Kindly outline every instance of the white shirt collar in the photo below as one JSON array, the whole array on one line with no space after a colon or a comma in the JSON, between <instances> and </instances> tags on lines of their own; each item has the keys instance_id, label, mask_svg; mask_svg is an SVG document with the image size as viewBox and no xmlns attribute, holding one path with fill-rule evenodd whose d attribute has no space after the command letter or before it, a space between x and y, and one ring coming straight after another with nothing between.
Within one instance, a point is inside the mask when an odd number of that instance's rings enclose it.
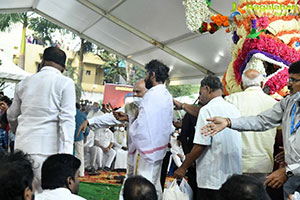
<instances>
[{"instance_id":1,"label":"white shirt collar","mask_svg":"<svg viewBox=\"0 0 300 200\"><path fill-rule=\"evenodd\" d=\"M53 71L60 74L62 73L57 69L53 67L49 66L45 66L43 67L42 67L40 71L48 70Z\"/></svg>"},{"instance_id":2,"label":"white shirt collar","mask_svg":"<svg viewBox=\"0 0 300 200\"><path fill-rule=\"evenodd\" d=\"M221 101L223 100L223 97L221 96L217 96L219 97L216 97L210 100L207 105L214 102Z\"/></svg>"},{"instance_id":3,"label":"white shirt collar","mask_svg":"<svg viewBox=\"0 0 300 200\"><path fill-rule=\"evenodd\" d=\"M153 87L149 89L149 91L152 90L160 89L161 88L165 88L165 85L163 84L159 84L155 86L153 86Z\"/></svg>"}]
</instances>

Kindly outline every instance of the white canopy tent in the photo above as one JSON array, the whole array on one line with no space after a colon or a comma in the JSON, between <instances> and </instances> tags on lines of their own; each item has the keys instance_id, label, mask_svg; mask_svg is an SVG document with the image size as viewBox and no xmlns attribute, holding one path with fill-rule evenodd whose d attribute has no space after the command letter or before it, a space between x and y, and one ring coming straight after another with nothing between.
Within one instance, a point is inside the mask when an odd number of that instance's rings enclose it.
<instances>
[{"instance_id":1,"label":"white canopy tent","mask_svg":"<svg viewBox=\"0 0 300 200\"><path fill-rule=\"evenodd\" d=\"M89 40L111 52L137 65L143 66L152 59L157 59L161 60L171 68L170 76L172 84L199 83L200 78L205 74L215 74L222 77L231 59L231 34L227 34L224 29L218 31L214 34L202 34L192 33L187 29L185 21L185 10L181 0L21 0L0 0L0 13L34 11L47 19L76 33L81 37ZM213 0L211 7L213 11L229 16L233 1L226 0Z\"/></svg>"},{"instance_id":2,"label":"white canopy tent","mask_svg":"<svg viewBox=\"0 0 300 200\"><path fill-rule=\"evenodd\" d=\"M1 50L0 53L0 58L1 62L0 69L0 80L2 80L12 82L17 82L22 80L31 75L31 74L23 70L12 62L9 58L5 56L5 55Z\"/></svg>"}]
</instances>

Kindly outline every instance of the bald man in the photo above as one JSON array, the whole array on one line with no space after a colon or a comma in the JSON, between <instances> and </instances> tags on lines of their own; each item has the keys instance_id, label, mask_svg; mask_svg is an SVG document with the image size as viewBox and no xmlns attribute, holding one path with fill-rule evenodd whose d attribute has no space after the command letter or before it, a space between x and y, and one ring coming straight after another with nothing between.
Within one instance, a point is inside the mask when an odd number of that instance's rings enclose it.
<instances>
[{"instance_id":1,"label":"bald man","mask_svg":"<svg viewBox=\"0 0 300 200\"><path fill-rule=\"evenodd\" d=\"M272 172L273 168L273 146L275 141L276 129L270 129L270 130L263 132L247 131L241 132L242 140L242 154L243 174L254 176L260 179L261 182L264 183L267 174ZM259 72L254 69L246 70L242 76L242 87L244 91L232 94L224 98L226 101L236 106L240 112L242 116L249 116L256 115L272 107L277 102L273 98L263 92L262 88L263 86L263 76Z\"/></svg>"},{"instance_id":2,"label":"bald man","mask_svg":"<svg viewBox=\"0 0 300 200\"><path fill-rule=\"evenodd\" d=\"M89 124L92 130L98 129L101 128L107 128L107 127L121 124L125 123L123 121L119 121L114 117L112 113L106 113L106 114L99 116L93 117L83 122L78 131L85 130ZM118 110L119 111L124 112L128 115L132 117L134 117L137 115L137 111L141 100L145 94L147 90L145 86L145 82L144 80L140 80L135 83L133 90L134 101L131 103L125 105ZM129 176L133 175L134 166L133 165L134 154L135 150L131 144L131 139L132 138L128 137L128 151L129 153L127 159L127 176ZM128 131L128 135L130 134Z\"/></svg>"}]
</instances>

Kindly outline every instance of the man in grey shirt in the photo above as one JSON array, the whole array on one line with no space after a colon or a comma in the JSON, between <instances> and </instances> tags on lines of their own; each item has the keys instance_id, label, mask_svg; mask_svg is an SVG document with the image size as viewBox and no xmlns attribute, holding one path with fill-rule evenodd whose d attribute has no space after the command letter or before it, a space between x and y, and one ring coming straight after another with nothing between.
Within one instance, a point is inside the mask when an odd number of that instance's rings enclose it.
<instances>
[{"instance_id":1,"label":"man in grey shirt","mask_svg":"<svg viewBox=\"0 0 300 200\"><path fill-rule=\"evenodd\" d=\"M282 125L284 150L286 166L275 171L266 178L265 185L274 188L280 188L284 183L284 198L287 199L289 194L293 194L296 188L300 186L300 129L297 128L300 126L300 61L292 63L289 68L289 79L287 85L290 91L290 96L289 96L277 103L270 109L261 113L256 116L252 116L236 118L230 118L213 117L206 120L211 122L202 128L202 134L213 136L220 131L227 127L240 131L263 131Z\"/></svg>"}]
</instances>

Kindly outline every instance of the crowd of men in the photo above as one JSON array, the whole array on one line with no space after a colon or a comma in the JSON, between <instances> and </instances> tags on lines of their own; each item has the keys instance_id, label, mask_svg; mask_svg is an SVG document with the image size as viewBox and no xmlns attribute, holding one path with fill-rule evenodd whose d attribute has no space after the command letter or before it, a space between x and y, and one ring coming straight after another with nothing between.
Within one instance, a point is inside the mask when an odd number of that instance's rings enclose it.
<instances>
[{"instance_id":1,"label":"crowd of men","mask_svg":"<svg viewBox=\"0 0 300 200\"><path fill-rule=\"evenodd\" d=\"M4 96L0 98L1 117L0 122L0 182L2 186L0 190L0 199L16 199L17 195L25 199L84 199L77 195L79 188L79 177L84 176L86 170L93 173L99 169L106 170L126 168L126 180L120 192L120 199L162 199L166 173L172 170L172 162L176 164L173 176L179 179L186 177L193 190L193 198L204 200L225 199L287 199L300 189L300 138L298 128L300 124L300 61L290 65L288 86L291 94L278 102L263 92L263 75L252 66L244 71L242 77L242 92L232 94L223 98L223 85L218 77L209 75L201 79L198 103L193 105L182 103L173 99L165 84L169 77L169 67L157 60L153 60L146 64L145 68L147 72L145 79L136 82L133 89L133 101L112 112L101 111L99 104L95 103L87 110L83 110L75 101L74 81L61 74L65 69L66 54L57 47L48 47L44 52L40 71L17 84L13 101ZM281 126L283 141L283 151L275 157L280 169L274 170L274 145L278 126ZM187 112L181 122L174 119L174 109L182 109ZM9 149L9 144L15 145L10 150L10 154L4 153ZM281 195L273 194L281 188ZM271 188L267 195L266 187Z\"/></svg>"}]
</instances>

